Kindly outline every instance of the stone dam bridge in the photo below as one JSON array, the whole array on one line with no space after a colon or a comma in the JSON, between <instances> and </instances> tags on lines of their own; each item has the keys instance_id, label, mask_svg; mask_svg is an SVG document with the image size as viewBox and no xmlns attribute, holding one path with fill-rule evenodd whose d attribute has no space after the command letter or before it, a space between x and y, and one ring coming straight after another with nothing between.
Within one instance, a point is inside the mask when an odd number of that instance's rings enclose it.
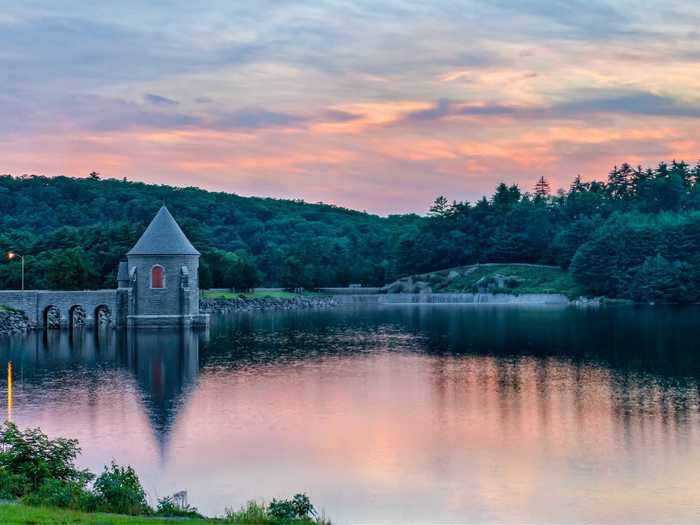
<instances>
[{"instance_id":1,"label":"stone dam bridge","mask_svg":"<svg viewBox=\"0 0 700 525\"><path fill-rule=\"evenodd\" d=\"M12 308L23 311L32 327L39 328L70 328L78 326L90 327L107 325L120 326L126 326L126 320L123 314L126 310L119 302L121 295L118 290L74 291L56 291L42 290L20 291L0 291L0 304Z\"/></svg>"},{"instance_id":2,"label":"stone dam bridge","mask_svg":"<svg viewBox=\"0 0 700 525\"><path fill-rule=\"evenodd\" d=\"M118 267L116 289L73 291L31 290L0 291L0 304L24 312L32 328L72 328L78 326L91 327L109 325L116 327L207 327L209 322L209 316L199 312L198 266L200 254L189 241L167 208L163 205L133 247L126 254L126 261L121 261Z\"/></svg>"}]
</instances>

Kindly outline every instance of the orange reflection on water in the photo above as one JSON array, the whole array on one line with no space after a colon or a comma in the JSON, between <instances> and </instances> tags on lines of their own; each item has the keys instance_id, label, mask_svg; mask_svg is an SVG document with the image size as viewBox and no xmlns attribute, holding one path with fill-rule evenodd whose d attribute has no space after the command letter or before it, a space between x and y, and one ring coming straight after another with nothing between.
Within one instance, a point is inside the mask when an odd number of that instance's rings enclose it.
<instances>
[{"instance_id":1,"label":"orange reflection on water","mask_svg":"<svg viewBox=\"0 0 700 525\"><path fill-rule=\"evenodd\" d=\"M12 362L8 360L7 369L7 421L12 421Z\"/></svg>"}]
</instances>

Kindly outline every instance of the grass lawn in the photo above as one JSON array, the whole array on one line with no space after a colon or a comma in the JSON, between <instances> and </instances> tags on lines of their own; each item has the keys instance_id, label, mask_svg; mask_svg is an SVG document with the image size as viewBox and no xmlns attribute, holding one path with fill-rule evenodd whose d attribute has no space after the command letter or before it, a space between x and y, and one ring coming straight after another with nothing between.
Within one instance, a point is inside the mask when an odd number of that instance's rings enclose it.
<instances>
[{"instance_id":1,"label":"grass lawn","mask_svg":"<svg viewBox=\"0 0 700 525\"><path fill-rule=\"evenodd\" d=\"M472 292L476 283L482 278L498 274L517 278L520 284L514 288L507 290L507 293L512 293L517 295L537 293L546 294L564 294L571 298L576 298L582 295L582 291L574 282L569 272L557 267L552 266L521 264L482 264L455 268L414 276L414 280L428 281L435 292L441 293L460 292ZM457 271L460 275L448 280L451 271Z\"/></svg>"},{"instance_id":2,"label":"grass lawn","mask_svg":"<svg viewBox=\"0 0 700 525\"><path fill-rule=\"evenodd\" d=\"M19 504L0 504L0 523L7 525L66 525L70 524L83 525L143 525L166 524L190 524L195 525L217 523L222 521L210 519L205 520L191 519L135 517L111 514L91 513L85 513L52 508L32 507Z\"/></svg>"}]
</instances>

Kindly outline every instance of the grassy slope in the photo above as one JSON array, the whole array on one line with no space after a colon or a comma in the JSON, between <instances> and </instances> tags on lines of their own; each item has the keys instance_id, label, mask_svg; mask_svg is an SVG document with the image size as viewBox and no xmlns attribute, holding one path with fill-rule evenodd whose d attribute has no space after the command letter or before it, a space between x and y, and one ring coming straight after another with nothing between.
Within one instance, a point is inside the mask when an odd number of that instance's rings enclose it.
<instances>
[{"instance_id":1,"label":"grassy slope","mask_svg":"<svg viewBox=\"0 0 700 525\"><path fill-rule=\"evenodd\" d=\"M479 279L496 274L516 277L520 282L519 286L507 291L516 295L535 293L561 293L573 298L581 296L583 292L574 282L569 272L553 266L521 264L483 264L476 266L466 266L438 271L414 276L414 280L430 282L434 292L444 293L457 292L471 292ZM453 270L458 271L461 275L452 279L447 279L448 274Z\"/></svg>"},{"instance_id":2,"label":"grassy slope","mask_svg":"<svg viewBox=\"0 0 700 525\"><path fill-rule=\"evenodd\" d=\"M8 525L22 525L37 524L57 525L61 524L118 525L146 525L169 524L189 524L193 525L210 524L219 520L212 520L160 518L135 517L108 514L92 513L86 513L50 508L24 506L20 504L0 504L0 523Z\"/></svg>"}]
</instances>

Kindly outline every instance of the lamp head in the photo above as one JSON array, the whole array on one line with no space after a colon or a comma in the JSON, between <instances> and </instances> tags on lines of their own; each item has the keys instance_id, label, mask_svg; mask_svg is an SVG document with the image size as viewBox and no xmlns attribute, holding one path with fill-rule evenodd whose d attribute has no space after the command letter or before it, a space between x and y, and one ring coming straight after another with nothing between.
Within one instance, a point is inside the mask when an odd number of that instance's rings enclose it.
<instances>
[{"instance_id":1,"label":"lamp head","mask_svg":"<svg viewBox=\"0 0 700 525\"><path fill-rule=\"evenodd\" d=\"M17 256L18 255L14 252L11 251L7 253L7 258L8 260L12 260L16 258Z\"/></svg>"}]
</instances>

